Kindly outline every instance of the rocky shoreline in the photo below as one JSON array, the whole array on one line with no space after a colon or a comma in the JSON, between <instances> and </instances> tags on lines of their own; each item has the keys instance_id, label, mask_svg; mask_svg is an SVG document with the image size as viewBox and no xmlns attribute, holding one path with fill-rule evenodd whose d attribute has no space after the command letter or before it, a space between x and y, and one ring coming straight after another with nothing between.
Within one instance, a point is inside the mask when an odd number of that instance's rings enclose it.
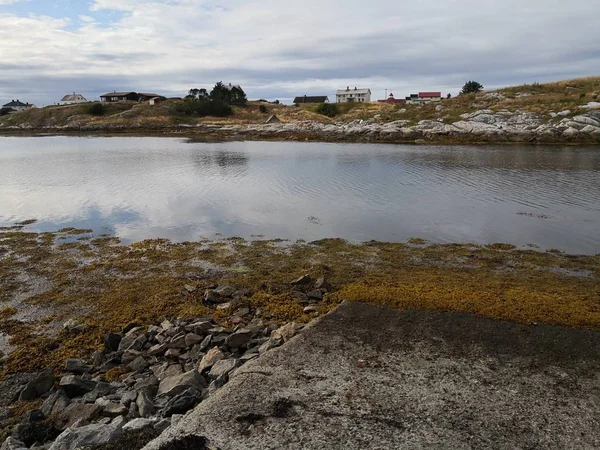
<instances>
[{"instance_id":1,"label":"rocky shoreline","mask_svg":"<svg viewBox=\"0 0 600 450\"><path fill-rule=\"evenodd\" d=\"M208 140L301 140L335 142L425 143L529 143L552 144L600 144L600 110L590 110L575 114L568 110L554 113L547 117L528 112L501 110L482 109L469 113L463 114L455 121L441 120L423 120L411 125L411 120L382 121L377 118L344 122L323 123L316 121L301 121L289 123L263 124L217 124L177 125L137 123L120 124L34 127L26 123L16 126L0 128L2 135L42 133L59 134L127 134L188 136Z\"/></svg>"},{"instance_id":2,"label":"rocky shoreline","mask_svg":"<svg viewBox=\"0 0 600 450\"><path fill-rule=\"evenodd\" d=\"M14 400L25 402L43 401L39 408L27 411L0 449L5 450L35 449L40 450L74 450L82 447L95 449L110 445L120 448L138 448L178 421L182 416L227 383L232 374L247 362L290 340L304 326L291 322L279 328L275 323L267 324L253 315L249 308L240 308L228 319L233 328L223 328L211 317L169 320L147 327L132 323L119 332L104 335L103 349L95 352L87 359L67 359L60 377L56 379L51 369L37 373L9 375L2 385L13 385ZM206 291L203 298L206 303L216 304L218 309L226 309L245 293L230 285L222 285ZM73 320L64 325L73 334L86 333L85 326ZM307 276L295 282L297 289L308 281L313 282ZM314 298L316 289L308 288ZM316 283L322 288L325 284L323 280ZM307 297L300 289L297 294Z\"/></svg>"}]
</instances>

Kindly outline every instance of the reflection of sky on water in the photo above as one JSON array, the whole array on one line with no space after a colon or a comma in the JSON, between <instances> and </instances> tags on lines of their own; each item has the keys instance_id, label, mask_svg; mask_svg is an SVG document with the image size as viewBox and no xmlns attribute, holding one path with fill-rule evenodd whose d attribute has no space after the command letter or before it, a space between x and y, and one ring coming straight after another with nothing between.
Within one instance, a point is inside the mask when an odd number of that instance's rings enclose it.
<instances>
[{"instance_id":1,"label":"reflection of sky on water","mask_svg":"<svg viewBox=\"0 0 600 450\"><path fill-rule=\"evenodd\" d=\"M222 235L248 237L259 234L270 238L311 239L334 237L403 241L413 236L443 242L507 242L523 245L528 243L586 253L600 252L600 238L596 230L600 228L600 154L596 148L506 147L429 147L308 143L244 142L206 144L176 139L142 138L91 138L45 137L41 138L0 138L0 226L34 217L40 221L31 229L52 230L68 226L94 229L96 233L114 233L128 242L158 236L182 241Z\"/></svg>"}]
</instances>

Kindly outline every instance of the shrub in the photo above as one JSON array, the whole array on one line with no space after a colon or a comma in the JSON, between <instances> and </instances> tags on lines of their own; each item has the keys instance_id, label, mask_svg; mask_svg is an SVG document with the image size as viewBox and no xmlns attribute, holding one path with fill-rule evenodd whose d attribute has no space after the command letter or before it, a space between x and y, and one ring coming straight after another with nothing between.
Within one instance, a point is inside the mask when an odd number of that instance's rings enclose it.
<instances>
[{"instance_id":1,"label":"shrub","mask_svg":"<svg viewBox=\"0 0 600 450\"><path fill-rule=\"evenodd\" d=\"M260 106L259 104L259 111L262 113L267 113L268 111L266 106L261 104Z\"/></svg>"},{"instance_id":2,"label":"shrub","mask_svg":"<svg viewBox=\"0 0 600 450\"><path fill-rule=\"evenodd\" d=\"M14 109L10 108L1 108L0 111L0 116L4 116L10 114L10 113L15 111Z\"/></svg>"},{"instance_id":3,"label":"shrub","mask_svg":"<svg viewBox=\"0 0 600 450\"><path fill-rule=\"evenodd\" d=\"M192 99L186 99L176 107L177 113L186 116L197 116L201 117L208 116L212 116L225 117L233 114L233 110L229 105L218 102L211 99L204 99L200 100Z\"/></svg>"},{"instance_id":4,"label":"shrub","mask_svg":"<svg viewBox=\"0 0 600 450\"><path fill-rule=\"evenodd\" d=\"M96 116L101 116L105 114L106 110L105 106L101 103L94 103L88 107L87 112L88 114Z\"/></svg>"},{"instance_id":5,"label":"shrub","mask_svg":"<svg viewBox=\"0 0 600 450\"><path fill-rule=\"evenodd\" d=\"M329 103L323 103L318 105L315 111L320 114L324 115L328 117L335 117L339 112L337 106L337 105Z\"/></svg>"},{"instance_id":6,"label":"shrub","mask_svg":"<svg viewBox=\"0 0 600 450\"><path fill-rule=\"evenodd\" d=\"M480 82L474 81L467 81L461 90L461 94L477 93L483 90L484 86L479 83Z\"/></svg>"}]
</instances>

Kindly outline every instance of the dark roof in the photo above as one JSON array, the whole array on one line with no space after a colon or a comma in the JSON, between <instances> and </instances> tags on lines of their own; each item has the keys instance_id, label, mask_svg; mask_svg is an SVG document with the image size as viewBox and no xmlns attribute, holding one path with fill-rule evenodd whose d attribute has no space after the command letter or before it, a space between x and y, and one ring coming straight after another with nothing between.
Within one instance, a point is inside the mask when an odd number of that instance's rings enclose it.
<instances>
[{"instance_id":1,"label":"dark roof","mask_svg":"<svg viewBox=\"0 0 600 450\"><path fill-rule=\"evenodd\" d=\"M127 96L133 94L133 95L137 95L137 93L132 91L128 92L112 92L99 96L102 97L114 97L112 96L120 97Z\"/></svg>"},{"instance_id":2,"label":"dark roof","mask_svg":"<svg viewBox=\"0 0 600 450\"><path fill-rule=\"evenodd\" d=\"M329 100L327 96L302 96L300 97L295 97L293 103L297 104L308 103L324 103Z\"/></svg>"},{"instance_id":3,"label":"dark roof","mask_svg":"<svg viewBox=\"0 0 600 450\"><path fill-rule=\"evenodd\" d=\"M155 97L162 98L164 97L158 94L152 93L143 93L141 92L137 94L140 96L147 97L157 98Z\"/></svg>"},{"instance_id":4,"label":"dark roof","mask_svg":"<svg viewBox=\"0 0 600 450\"><path fill-rule=\"evenodd\" d=\"M419 94L418 94L420 98L428 98L437 97L441 97L441 92L419 92Z\"/></svg>"},{"instance_id":5,"label":"dark roof","mask_svg":"<svg viewBox=\"0 0 600 450\"><path fill-rule=\"evenodd\" d=\"M5 107L25 107L30 105L28 104L23 103L18 100L12 100L11 102L4 105L2 106Z\"/></svg>"}]
</instances>

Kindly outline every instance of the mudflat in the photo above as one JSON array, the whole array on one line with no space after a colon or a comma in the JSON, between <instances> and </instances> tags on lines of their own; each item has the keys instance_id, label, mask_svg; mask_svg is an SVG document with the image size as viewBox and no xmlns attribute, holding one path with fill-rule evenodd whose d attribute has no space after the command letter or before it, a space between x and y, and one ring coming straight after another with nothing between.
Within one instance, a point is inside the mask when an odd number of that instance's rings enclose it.
<instances>
[{"instance_id":1,"label":"mudflat","mask_svg":"<svg viewBox=\"0 0 600 450\"><path fill-rule=\"evenodd\" d=\"M464 313L398 310L356 302L344 302L329 314L316 321L285 345L261 356L238 370L227 385L203 402L176 425L146 446L146 450L177 449L207 441L206 448L235 449L402 449L431 448L473 449L556 448L591 449L600 447L600 419L597 413L600 402L600 332L550 325L527 325L479 317Z\"/></svg>"}]
</instances>

